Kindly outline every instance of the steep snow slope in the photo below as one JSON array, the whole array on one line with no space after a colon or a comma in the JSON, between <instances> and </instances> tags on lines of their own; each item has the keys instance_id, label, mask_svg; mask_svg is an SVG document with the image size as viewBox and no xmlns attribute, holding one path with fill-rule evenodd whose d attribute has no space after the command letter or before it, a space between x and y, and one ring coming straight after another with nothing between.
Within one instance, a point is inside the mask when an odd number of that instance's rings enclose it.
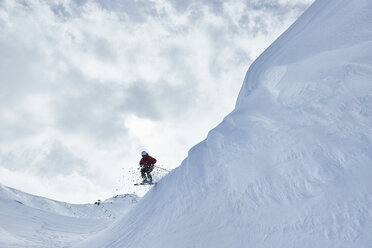
<instances>
[{"instance_id":1,"label":"steep snow slope","mask_svg":"<svg viewBox=\"0 0 372 248\"><path fill-rule=\"evenodd\" d=\"M372 26L372 2L368 0L318 0L276 41L255 61L248 71L234 111L218 126L209 133L206 140L192 148L183 163L154 187L129 214L93 239L84 242L78 247L152 247L156 248L191 247L312 247L371 247L372 241Z\"/></svg>"},{"instance_id":2,"label":"steep snow slope","mask_svg":"<svg viewBox=\"0 0 372 248\"><path fill-rule=\"evenodd\" d=\"M49 247L68 247L89 236L107 227L113 223L115 219L121 217L132 208L138 200L135 195L120 195L102 202L99 206L94 204L88 204L78 205L59 202L40 197L27 194L17 190L6 187L0 185L0 247Z\"/></svg>"}]
</instances>

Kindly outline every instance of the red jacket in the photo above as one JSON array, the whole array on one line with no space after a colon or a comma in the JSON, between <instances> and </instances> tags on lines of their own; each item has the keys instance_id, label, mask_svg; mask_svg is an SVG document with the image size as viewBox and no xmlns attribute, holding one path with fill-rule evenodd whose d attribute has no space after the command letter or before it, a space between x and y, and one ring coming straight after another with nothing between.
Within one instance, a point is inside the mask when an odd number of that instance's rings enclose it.
<instances>
[{"instance_id":1,"label":"red jacket","mask_svg":"<svg viewBox=\"0 0 372 248\"><path fill-rule=\"evenodd\" d=\"M151 165L156 163L157 161L156 159L148 155L145 155L145 157L144 155L140 161L140 165L142 165L144 167L151 167Z\"/></svg>"}]
</instances>

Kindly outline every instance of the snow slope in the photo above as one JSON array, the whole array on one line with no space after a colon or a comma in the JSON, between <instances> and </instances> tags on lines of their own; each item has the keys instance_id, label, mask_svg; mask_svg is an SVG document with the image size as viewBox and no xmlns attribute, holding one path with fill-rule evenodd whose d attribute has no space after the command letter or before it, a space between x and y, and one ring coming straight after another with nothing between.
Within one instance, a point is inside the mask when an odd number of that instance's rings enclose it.
<instances>
[{"instance_id":1,"label":"snow slope","mask_svg":"<svg viewBox=\"0 0 372 248\"><path fill-rule=\"evenodd\" d=\"M102 202L99 206L94 204L83 204L81 205L65 203L27 194L17 190L0 185L0 247L35 247L40 248L44 247L48 248L53 247L70 247L74 244L91 235L106 228L113 223L117 218L121 217L125 214L137 203L138 199L135 195L120 195Z\"/></svg>"},{"instance_id":2,"label":"snow slope","mask_svg":"<svg viewBox=\"0 0 372 248\"><path fill-rule=\"evenodd\" d=\"M82 243L77 247L151 247L155 248L192 247L284 247L333 247L372 247L372 31L372 2L368 0L318 0L277 40L255 61L248 71L234 111L225 118L223 122L210 132L205 140L191 149L188 156L181 165L157 184L128 215L100 234Z\"/></svg>"}]
</instances>

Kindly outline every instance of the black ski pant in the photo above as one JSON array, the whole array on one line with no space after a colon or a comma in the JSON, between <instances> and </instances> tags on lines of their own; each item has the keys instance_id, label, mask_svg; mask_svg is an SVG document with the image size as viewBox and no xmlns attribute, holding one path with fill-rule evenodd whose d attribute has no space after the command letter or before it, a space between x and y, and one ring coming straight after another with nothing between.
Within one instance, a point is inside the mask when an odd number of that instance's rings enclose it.
<instances>
[{"instance_id":1,"label":"black ski pant","mask_svg":"<svg viewBox=\"0 0 372 248\"><path fill-rule=\"evenodd\" d=\"M152 180L152 178L151 173L154 167L152 166L150 167L142 167L141 172L141 176L142 178L146 178L146 174L147 176L147 178Z\"/></svg>"}]
</instances>

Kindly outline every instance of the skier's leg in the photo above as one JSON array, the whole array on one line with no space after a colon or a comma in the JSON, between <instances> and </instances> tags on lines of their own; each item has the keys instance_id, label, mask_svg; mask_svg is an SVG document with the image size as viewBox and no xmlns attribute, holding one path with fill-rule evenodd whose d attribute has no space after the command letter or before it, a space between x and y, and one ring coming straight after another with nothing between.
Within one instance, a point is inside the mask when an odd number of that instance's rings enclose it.
<instances>
[{"instance_id":1,"label":"skier's leg","mask_svg":"<svg viewBox=\"0 0 372 248\"><path fill-rule=\"evenodd\" d=\"M152 177L151 173L153 169L153 167L149 167L147 171L147 178L149 179L149 183L152 183Z\"/></svg>"},{"instance_id":2,"label":"skier's leg","mask_svg":"<svg viewBox=\"0 0 372 248\"><path fill-rule=\"evenodd\" d=\"M146 174L146 169L144 166L141 170L141 176L143 180L143 184L144 183L147 181Z\"/></svg>"},{"instance_id":3,"label":"skier's leg","mask_svg":"<svg viewBox=\"0 0 372 248\"><path fill-rule=\"evenodd\" d=\"M151 181L152 180L152 176L150 171L148 172L147 173L147 179L148 177Z\"/></svg>"},{"instance_id":4,"label":"skier's leg","mask_svg":"<svg viewBox=\"0 0 372 248\"><path fill-rule=\"evenodd\" d=\"M152 174L151 176L150 172L147 173L148 183L150 183L151 185L152 181Z\"/></svg>"}]
</instances>

